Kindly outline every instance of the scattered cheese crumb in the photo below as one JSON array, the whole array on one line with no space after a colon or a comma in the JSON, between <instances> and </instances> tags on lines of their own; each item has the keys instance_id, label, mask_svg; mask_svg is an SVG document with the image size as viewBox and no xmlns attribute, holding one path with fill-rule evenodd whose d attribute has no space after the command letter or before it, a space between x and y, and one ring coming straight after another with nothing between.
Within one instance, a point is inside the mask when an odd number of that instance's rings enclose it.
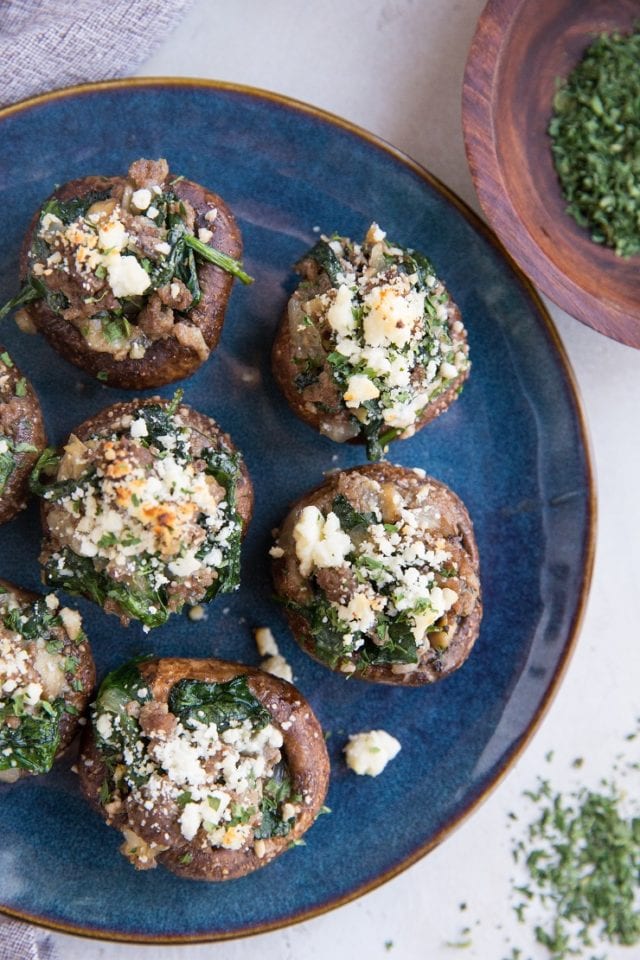
<instances>
[{"instance_id":1,"label":"scattered cheese crumb","mask_svg":"<svg viewBox=\"0 0 640 960\"><path fill-rule=\"evenodd\" d=\"M400 742L384 730L372 730L351 735L344 751L347 765L358 775L378 776L384 769L389 761L397 755L401 748Z\"/></svg>"},{"instance_id":2,"label":"scattered cheese crumb","mask_svg":"<svg viewBox=\"0 0 640 960\"><path fill-rule=\"evenodd\" d=\"M269 627L259 627L254 630L254 635L257 648L261 657L272 656L277 656L279 652L278 647L272 632Z\"/></svg>"},{"instance_id":3,"label":"scattered cheese crumb","mask_svg":"<svg viewBox=\"0 0 640 960\"><path fill-rule=\"evenodd\" d=\"M74 641L78 638L82 630L82 619L79 612L66 607L63 607L60 611L60 617L67 633L70 639Z\"/></svg>"},{"instance_id":4,"label":"scattered cheese crumb","mask_svg":"<svg viewBox=\"0 0 640 960\"><path fill-rule=\"evenodd\" d=\"M206 614L207 612L204 606L200 604L197 604L190 608L188 615L190 620L196 622L200 621L206 618Z\"/></svg>"},{"instance_id":5,"label":"scattered cheese crumb","mask_svg":"<svg viewBox=\"0 0 640 960\"><path fill-rule=\"evenodd\" d=\"M291 666L282 655L278 654L262 661L261 665L261 669L274 676L289 682L293 682L293 674Z\"/></svg>"}]
</instances>

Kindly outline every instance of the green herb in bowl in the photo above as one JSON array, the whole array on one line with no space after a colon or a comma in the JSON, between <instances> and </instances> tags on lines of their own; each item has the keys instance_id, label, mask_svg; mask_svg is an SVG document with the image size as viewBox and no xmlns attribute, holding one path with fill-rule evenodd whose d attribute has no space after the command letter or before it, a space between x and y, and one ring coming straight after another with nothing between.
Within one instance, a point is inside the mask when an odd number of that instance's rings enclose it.
<instances>
[{"instance_id":1,"label":"green herb in bowl","mask_svg":"<svg viewBox=\"0 0 640 960\"><path fill-rule=\"evenodd\" d=\"M563 193L567 200L567 211L579 225L589 230L593 242L613 248L619 256L627 257L640 253L640 27L627 36L619 33L602 34L587 49L584 57L557 91L554 101L554 112L549 125L554 162Z\"/></svg>"}]
</instances>

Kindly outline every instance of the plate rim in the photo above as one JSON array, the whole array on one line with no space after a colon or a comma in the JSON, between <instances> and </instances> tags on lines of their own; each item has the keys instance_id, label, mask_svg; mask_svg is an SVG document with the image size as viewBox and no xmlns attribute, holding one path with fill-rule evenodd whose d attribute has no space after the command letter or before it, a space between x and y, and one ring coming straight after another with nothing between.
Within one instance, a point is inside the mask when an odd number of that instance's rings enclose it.
<instances>
[{"instance_id":1,"label":"plate rim","mask_svg":"<svg viewBox=\"0 0 640 960\"><path fill-rule=\"evenodd\" d=\"M499 160L493 116L494 96L498 83L501 50L521 9L529 0L487 0L477 22L465 64L462 91L462 125L466 157L476 193L484 214L510 257L540 290L569 315L600 334L632 347L640 348L640 331L638 316L611 299L600 299L587 291L565 274L546 256L522 221L504 184ZM495 198L506 205L510 228L509 233L504 230L495 210ZM487 132L482 140L472 135L472 127L480 127Z\"/></svg>"},{"instance_id":2,"label":"plate rim","mask_svg":"<svg viewBox=\"0 0 640 960\"><path fill-rule=\"evenodd\" d=\"M432 187L454 206L507 263L537 312L557 356L575 407L576 422L584 453L587 491L586 538L581 583L575 610L558 664L547 690L516 747L487 784L459 814L451 818L434 836L390 868L347 892L279 919L255 923L247 927L224 931L157 935L140 932L125 932L61 922L56 919L0 905L0 914L53 931L100 941L140 944L171 945L220 942L268 933L310 920L354 901L380 887L422 859L472 816L502 782L521 757L539 728L561 685L578 640L586 608L594 565L597 519L597 497L592 446L580 390L561 338L539 294L510 252L491 229L472 208L437 177L408 155L378 135L334 113L290 96L249 85L213 79L182 76L143 76L76 84L43 93L0 108L0 125L7 118L44 104L103 91L160 87L165 88L195 88L218 92L236 93L258 100L263 100L304 113L351 133L395 159Z\"/></svg>"}]
</instances>

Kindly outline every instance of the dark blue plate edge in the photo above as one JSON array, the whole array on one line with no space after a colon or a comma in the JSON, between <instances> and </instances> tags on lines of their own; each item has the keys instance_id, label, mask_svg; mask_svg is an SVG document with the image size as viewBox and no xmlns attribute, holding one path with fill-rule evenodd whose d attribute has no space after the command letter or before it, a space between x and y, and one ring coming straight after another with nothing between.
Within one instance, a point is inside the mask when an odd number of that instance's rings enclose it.
<instances>
[{"instance_id":1,"label":"dark blue plate edge","mask_svg":"<svg viewBox=\"0 0 640 960\"><path fill-rule=\"evenodd\" d=\"M353 901L379 887L413 865L436 847L471 816L499 785L523 753L550 707L563 679L576 645L586 608L594 563L597 510L592 448L579 389L564 346L539 294L517 263L490 228L470 207L438 178L400 150L380 137L337 115L294 98L242 84L200 78L178 77L134 77L69 86L20 101L0 109L0 123L11 116L53 101L93 94L102 91L142 88L193 88L237 94L256 100L265 100L294 112L304 113L346 131L395 159L440 193L498 253L507 264L540 318L551 349L555 350L567 382L568 392L573 402L584 454L585 479L588 495L582 580L574 613L559 662L546 692L520 740L496 770L493 777L462 812L448 822L435 836L386 871L346 893L316 906L272 921L234 930L157 936L131 931L125 934L119 931L63 924L44 915L34 915L0 905L0 913L62 933L106 941L170 945L231 940L270 932L314 918Z\"/></svg>"}]
</instances>

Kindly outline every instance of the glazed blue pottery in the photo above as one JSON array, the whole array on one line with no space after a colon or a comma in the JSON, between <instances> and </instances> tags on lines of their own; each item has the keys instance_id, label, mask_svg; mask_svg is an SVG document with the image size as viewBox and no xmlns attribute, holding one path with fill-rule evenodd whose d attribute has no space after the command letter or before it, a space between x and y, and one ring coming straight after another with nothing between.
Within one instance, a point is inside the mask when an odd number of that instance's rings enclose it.
<instances>
[{"instance_id":1,"label":"glazed blue pottery","mask_svg":"<svg viewBox=\"0 0 640 960\"><path fill-rule=\"evenodd\" d=\"M135 624L126 629L87 601L67 599L81 609L101 675L134 654L216 656L258 664L251 628L268 624L327 732L332 768L328 807L301 845L247 878L215 885L179 879L161 868L138 874L118 852L120 837L89 808L78 789L73 752L48 775L0 787L0 906L11 914L97 937L158 941L214 939L270 929L333 907L389 878L432 848L482 799L520 752L557 687L576 636L590 576L593 538L593 491L584 423L566 357L540 301L479 220L428 173L380 141L314 109L256 91L202 81L122 81L56 93L0 112L0 303L17 292L19 247L32 214L57 183L91 174L121 174L136 157L167 157L172 170L214 189L232 206L243 232L246 268L256 279L251 287L234 286L220 346L197 374L183 384L186 402L217 420L243 451L255 485L256 511L243 551L242 589L211 604L200 623L181 615L147 635ZM469 507L479 544L485 613L477 645L463 668L437 686L406 690L344 679L308 658L296 645L272 596L267 557L271 534L293 500L322 480L324 470L364 463L363 448L335 444L296 419L275 387L270 370L270 348L278 320L296 280L291 267L316 238L318 230L361 238L373 219L396 241L428 254L459 305L469 332L472 372L461 396L447 412L410 440L392 445L390 460L424 470L451 486ZM77 423L132 393L112 390L62 360L41 338L27 336L7 319L0 336L40 395L51 443L61 443ZM0 530L1 576L29 589L38 589L40 529L37 504ZM345 767L341 752L349 733L381 727L400 739L402 750L378 779L356 776Z\"/></svg>"}]
</instances>

